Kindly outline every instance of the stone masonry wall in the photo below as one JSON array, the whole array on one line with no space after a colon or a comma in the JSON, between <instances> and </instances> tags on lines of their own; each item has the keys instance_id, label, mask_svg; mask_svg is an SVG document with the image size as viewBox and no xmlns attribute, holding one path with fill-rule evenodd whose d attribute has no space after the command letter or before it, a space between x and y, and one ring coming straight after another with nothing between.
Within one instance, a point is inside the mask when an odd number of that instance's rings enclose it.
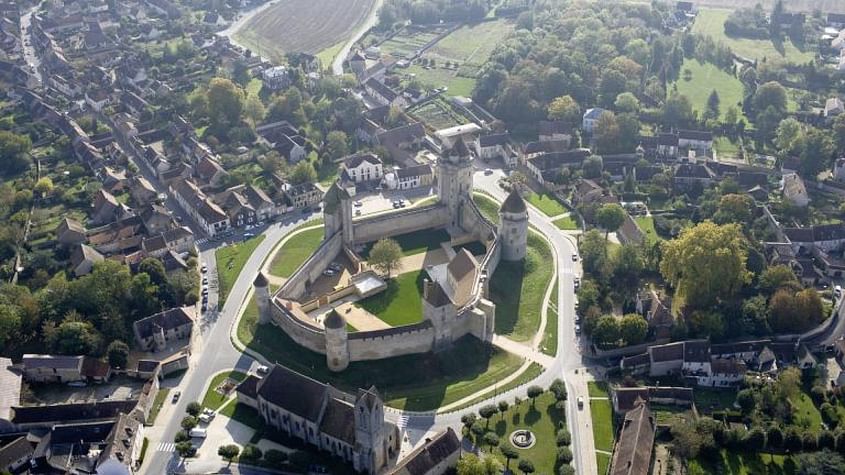
<instances>
[{"instance_id":1,"label":"stone masonry wall","mask_svg":"<svg viewBox=\"0 0 845 475\"><path fill-rule=\"evenodd\" d=\"M415 208L364 219L354 221L354 236L356 245L374 241L383 238L427 229L445 227L449 222L448 209L440 204L419 208Z\"/></svg>"}]
</instances>

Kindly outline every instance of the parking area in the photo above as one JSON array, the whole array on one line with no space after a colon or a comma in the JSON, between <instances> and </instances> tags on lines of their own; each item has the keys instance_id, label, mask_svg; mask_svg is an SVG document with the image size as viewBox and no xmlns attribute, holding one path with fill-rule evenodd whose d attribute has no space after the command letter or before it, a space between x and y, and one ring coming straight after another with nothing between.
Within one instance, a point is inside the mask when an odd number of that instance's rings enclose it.
<instances>
[{"instance_id":1,"label":"parking area","mask_svg":"<svg viewBox=\"0 0 845 475\"><path fill-rule=\"evenodd\" d=\"M22 405L35 405L58 404L118 400L124 400L137 397L144 384L142 380L121 376L117 376L107 383L99 384L90 384L84 387L74 387L63 384L41 384L25 385L29 389L21 392L21 401Z\"/></svg>"},{"instance_id":2,"label":"parking area","mask_svg":"<svg viewBox=\"0 0 845 475\"><path fill-rule=\"evenodd\" d=\"M359 194L352 198L354 203L353 210L354 216L361 216L388 211L394 209L393 203L398 200L402 200L407 207L413 203L427 198L433 196L434 190L428 186L422 188L403 190L382 190L375 193Z\"/></svg>"}]
</instances>

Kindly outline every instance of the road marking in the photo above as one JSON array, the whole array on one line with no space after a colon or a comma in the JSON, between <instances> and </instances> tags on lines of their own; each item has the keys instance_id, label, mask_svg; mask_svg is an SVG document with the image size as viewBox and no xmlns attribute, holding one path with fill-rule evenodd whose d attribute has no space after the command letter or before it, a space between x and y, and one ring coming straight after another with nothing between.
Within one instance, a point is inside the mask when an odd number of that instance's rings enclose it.
<instances>
[{"instance_id":1,"label":"road marking","mask_svg":"<svg viewBox=\"0 0 845 475\"><path fill-rule=\"evenodd\" d=\"M173 452L175 449L175 443L171 443L161 442L163 443L159 443L156 450L159 452Z\"/></svg>"}]
</instances>

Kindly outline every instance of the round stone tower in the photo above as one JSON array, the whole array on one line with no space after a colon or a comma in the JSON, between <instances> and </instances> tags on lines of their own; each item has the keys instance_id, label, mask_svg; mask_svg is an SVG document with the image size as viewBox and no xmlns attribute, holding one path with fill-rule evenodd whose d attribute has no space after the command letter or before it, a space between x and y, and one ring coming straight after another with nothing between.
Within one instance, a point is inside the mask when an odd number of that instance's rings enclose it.
<instances>
[{"instance_id":1,"label":"round stone tower","mask_svg":"<svg viewBox=\"0 0 845 475\"><path fill-rule=\"evenodd\" d=\"M518 261L525 258L527 246L528 228L528 214L525 202L518 191L514 188L502 205L499 212L500 216L499 235L502 245L502 258L506 261Z\"/></svg>"},{"instance_id":2,"label":"round stone tower","mask_svg":"<svg viewBox=\"0 0 845 475\"><path fill-rule=\"evenodd\" d=\"M325 330L326 340L326 353L327 365L330 370L336 372L342 371L347 368L349 361L349 357L346 322L344 318L333 308L323 322Z\"/></svg>"},{"instance_id":3,"label":"round stone tower","mask_svg":"<svg viewBox=\"0 0 845 475\"><path fill-rule=\"evenodd\" d=\"M256 303L258 308L259 316L259 323L262 324L269 323L271 319L270 312L270 300L268 280L260 270L253 284L254 286Z\"/></svg>"}]
</instances>

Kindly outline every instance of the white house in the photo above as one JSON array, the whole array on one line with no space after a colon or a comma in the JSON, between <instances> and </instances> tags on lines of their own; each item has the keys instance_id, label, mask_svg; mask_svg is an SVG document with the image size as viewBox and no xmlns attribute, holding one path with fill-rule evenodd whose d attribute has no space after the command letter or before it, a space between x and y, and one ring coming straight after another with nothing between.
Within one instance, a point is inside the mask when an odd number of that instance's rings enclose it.
<instances>
[{"instance_id":1,"label":"white house","mask_svg":"<svg viewBox=\"0 0 845 475\"><path fill-rule=\"evenodd\" d=\"M708 131L684 130L678 130L678 146L681 148L685 148L694 149L704 155L708 153L712 149L713 137L712 133Z\"/></svg>"},{"instance_id":2,"label":"white house","mask_svg":"<svg viewBox=\"0 0 845 475\"><path fill-rule=\"evenodd\" d=\"M342 169L346 171L352 181L356 183L360 183L373 180L381 180L383 176L383 163L381 159L375 155L370 153L362 153L349 156L344 159L342 165Z\"/></svg>"},{"instance_id":3,"label":"white house","mask_svg":"<svg viewBox=\"0 0 845 475\"><path fill-rule=\"evenodd\" d=\"M87 91L85 94L85 100L86 104L94 110L98 112L102 111L104 107L108 105L110 101L110 95L106 91L99 89L91 91Z\"/></svg>"},{"instance_id":4,"label":"white house","mask_svg":"<svg viewBox=\"0 0 845 475\"><path fill-rule=\"evenodd\" d=\"M394 172L395 178L395 189L410 189L425 186L430 186L433 180L433 174L430 166L426 164L398 169Z\"/></svg>"},{"instance_id":5,"label":"white house","mask_svg":"<svg viewBox=\"0 0 845 475\"><path fill-rule=\"evenodd\" d=\"M600 117L605 111L604 109L600 108L590 108L583 114L582 123L582 128L586 134L592 134L595 126L597 123Z\"/></svg>"},{"instance_id":6,"label":"white house","mask_svg":"<svg viewBox=\"0 0 845 475\"><path fill-rule=\"evenodd\" d=\"M506 149L510 139L509 133L501 133L499 134L494 134L481 136L476 143L476 150L478 157L484 160L487 160L499 157L503 157L507 154Z\"/></svg>"}]
</instances>

